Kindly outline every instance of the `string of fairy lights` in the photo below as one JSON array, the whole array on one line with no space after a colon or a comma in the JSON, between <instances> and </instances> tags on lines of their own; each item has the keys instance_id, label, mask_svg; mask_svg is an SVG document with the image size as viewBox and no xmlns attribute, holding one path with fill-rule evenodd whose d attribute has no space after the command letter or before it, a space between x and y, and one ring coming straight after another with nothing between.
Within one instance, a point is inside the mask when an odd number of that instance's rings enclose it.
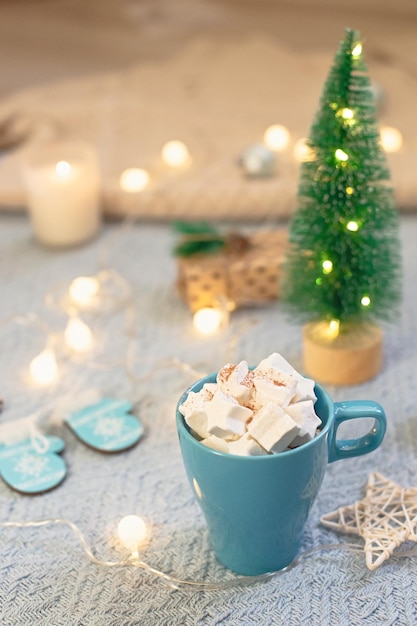
<instances>
[{"instance_id":1,"label":"string of fairy lights","mask_svg":"<svg viewBox=\"0 0 417 626\"><path fill-rule=\"evenodd\" d=\"M189 148L182 140L171 140L164 144L161 150L162 161L169 168L180 170L189 168L193 161ZM146 168L131 167L124 170L120 175L119 182L122 191L129 193L141 193L153 182L151 174ZM292 137L288 128L281 124L273 124L265 129L263 134L262 145L273 153L282 153L290 149L292 142ZM403 144L402 133L395 127L385 125L380 127L380 140L381 146L386 153L398 152ZM299 162L311 160L314 156L306 138L298 138L291 147L294 159ZM347 125L354 125L354 112L350 109L344 108L338 113ZM335 156L341 162L347 161L348 156L342 149L338 149ZM254 171L256 172L256 165Z\"/></svg>"},{"instance_id":2,"label":"string of fairy lights","mask_svg":"<svg viewBox=\"0 0 417 626\"><path fill-rule=\"evenodd\" d=\"M94 565L113 569L127 567L139 569L160 580L174 589L186 589L190 591L216 591L262 583L284 574L298 566L302 565L307 559L318 554L334 551L350 552L354 554L362 554L363 550L356 544L346 543L324 544L304 551L286 567L280 570L259 575L247 576L230 575L220 580L183 579L156 568L141 559L149 542L149 527L141 516L129 515L120 519L117 525L115 536L118 550L125 555L123 559L113 560L105 560L97 557L77 525L65 518L54 518L25 522L0 522L0 527L5 529L22 528L38 528L48 526L64 526L69 527L78 540L86 556ZM409 550L397 553L396 557L408 557L416 555L417 550Z\"/></svg>"},{"instance_id":3,"label":"string of fairy lights","mask_svg":"<svg viewBox=\"0 0 417 626\"><path fill-rule=\"evenodd\" d=\"M117 548L119 552L124 553L124 558L116 560L105 560L97 557L77 525L70 520L63 518L54 518L24 522L0 522L0 527L6 529L19 529L36 528L51 526L64 526L69 527L79 542L85 554L91 563L99 567L114 568L129 567L139 569L162 581L173 589L186 589L190 591L216 591L263 583L282 575L297 567L302 566L306 560L313 556L330 552L349 552L353 555L363 555L363 550L358 544L350 543L335 543L323 544L303 551L287 566L280 570L258 575L249 576L227 575L224 579L214 581L182 578L170 574L150 565L140 557L145 554L150 538L149 526L143 518L136 515L128 515L119 520L115 534ZM408 558L417 556L417 548L412 548L396 552L393 558Z\"/></svg>"},{"instance_id":4,"label":"string of fairy lights","mask_svg":"<svg viewBox=\"0 0 417 626\"><path fill-rule=\"evenodd\" d=\"M83 311L105 311L110 295L106 292L111 286L111 302L113 307L118 307L124 310L128 321L134 317L134 305L131 287L127 280L114 270L101 270L96 276L79 276L73 279L64 295L51 291L47 293L46 300L49 304L53 303L64 308L68 318L63 332L61 336L51 331L45 322L33 312L22 315L12 316L2 322L0 327L13 323L26 326L33 326L46 335L45 346L29 363L28 369L33 383L41 387L52 385L57 379L59 372L56 352L57 344L63 344L73 354L79 357L88 355L96 341L92 329L81 317ZM193 326L198 333L207 336L212 335L229 324L230 308L227 301L223 303L220 299L218 306L204 307L193 314ZM127 370L136 381L142 378L134 374L129 356L134 348L137 335L130 323L126 329L126 333L130 338L125 365ZM161 361L156 367L166 366L168 362L173 365L198 377L204 374L176 357Z\"/></svg>"}]
</instances>

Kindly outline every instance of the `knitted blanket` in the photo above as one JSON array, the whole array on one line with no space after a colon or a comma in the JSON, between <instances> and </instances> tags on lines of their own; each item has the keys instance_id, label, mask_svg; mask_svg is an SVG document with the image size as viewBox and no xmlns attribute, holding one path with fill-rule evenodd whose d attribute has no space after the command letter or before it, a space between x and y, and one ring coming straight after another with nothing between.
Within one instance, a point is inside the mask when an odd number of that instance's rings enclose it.
<instances>
[{"instance_id":1,"label":"knitted blanket","mask_svg":"<svg viewBox=\"0 0 417 626\"><path fill-rule=\"evenodd\" d=\"M338 36L336 32L334 51L309 54L305 51L295 52L272 38L256 36L247 39L206 37L191 38L179 51L162 61L146 60L117 72L76 79L25 90L15 94L0 103L0 121L6 121L7 132L21 142L0 160L0 206L11 209L25 207L25 195L20 175L19 163L25 147L37 141L64 137L79 138L95 145L99 155L103 177L103 208L107 215L122 215L129 213L151 220L191 217L221 219L237 219L285 218L291 214L295 207L299 167L294 151L297 142L306 136L317 108L320 92L338 44ZM403 211L415 210L417 187L414 171L417 153L417 134L414 105L417 98L417 85L413 73L384 57L372 56L368 62L370 76L381 92L380 122L399 128L405 138L403 148L388 158L398 206ZM285 124L291 133L289 146L278 155L277 175L266 179L247 178L238 163L239 157L247 147L260 142L267 127L274 123ZM161 160L161 147L170 139L178 139L186 143L192 156L192 165L184 170L172 170ZM119 183L120 174L128 167L146 168L150 174L150 184L143 192L129 193L122 190Z\"/></svg>"},{"instance_id":2,"label":"knitted blanket","mask_svg":"<svg viewBox=\"0 0 417 626\"><path fill-rule=\"evenodd\" d=\"M275 350L300 369L301 329L287 319L280 304L233 312L231 327L208 339L195 334L190 314L175 291L176 267L170 252L173 242L168 228L162 224L138 224L126 229L109 223L99 238L86 247L58 252L42 248L33 241L28 220L20 215L0 215L0 278L4 296L1 300L0 355L1 395L4 401L1 423L17 420L44 406L93 389L135 402L135 412L145 424L145 436L137 446L119 454L102 454L82 444L66 426L56 426L54 433L64 438L67 475L61 486L40 496L21 496L0 480L0 521L64 517L77 524L100 559L115 560L123 556L116 549L115 533L118 521L127 514L143 515L151 529L151 540L141 556L149 565L183 579L219 580L231 576L214 558L204 520L185 475L175 428L175 404L192 379L184 370L165 366L174 356L201 371L213 372L227 361L245 359L254 364ZM216 591L174 590L163 581L137 568L105 568L90 563L70 529L58 525L38 528L0 529L0 623L10 626L218 626L321 626L384 625L408 626L416 622L417 559L392 557L373 573L366 569L364 556L341 550L315 554L293 569L262 584ZM406 487L417 486L416 458L417 446L417 327L416 304L417 258L415 252L417 218L402 215L401 226L404 266L404 297L401 318L385 329L383 370L375 379L358 387L327 388L335 400L372 399L384 405L389 428L382 446L371 454L330 464L304 531L302 550L334 542L364 544L359 537L339 535L319 524L320 516L362 498L369 472L377 471ZM74 277L95 274L105 259L132 284L135 311L133 340L126 332L124 308L85 318L94 332L94 353L87 358L70 358L66 352L58 351L59 382L52 388L35 388L26 375L31 359L45 347L47 336L42 327L5 322L12 316L33 312L60 338L67 320L61 309L45 301L46 293L61 293ZM126 370L126 347L133 341L130 369ZM150 373L156 365L152 377L136 379Z\"/></svg>"}]
</instances>

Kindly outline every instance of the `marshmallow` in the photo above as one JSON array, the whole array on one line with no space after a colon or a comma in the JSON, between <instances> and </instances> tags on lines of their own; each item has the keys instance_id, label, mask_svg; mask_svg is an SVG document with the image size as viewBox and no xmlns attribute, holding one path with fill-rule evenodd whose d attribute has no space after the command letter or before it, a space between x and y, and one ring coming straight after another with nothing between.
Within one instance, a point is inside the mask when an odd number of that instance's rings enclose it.
<instances>
[{"instance_id":1,"label":"marshmallow","mask_svg":"<svg viewBox=\"0 0 417 626\"><path fill-rule=\"evenodd\" d=\"M199 393L190 392L185 402L180 406L180 410L192 432L206 446L219 451L239 455L254 456L275 453L302 445L314 438L321 421L315 413L314 406L316 399L313 380L303 377L279 353L274 353L259 363L255 370L250 372L247 361L242 361L236 365L229 363L219 370L215 383L206 383Z\"/></svg>"},{"instance_id":2,"label":"marshmallow","mask_svg":"<svg viewBox=\"0 0 417 626\"><path fill-rule=\"evenodd\" d=\"M267 372L272 369L277 371L286 373L292 375L296 377L299 375L295 369L278 353L273 353L265 359L263 359L255 369L254 372Z\"/></svg>"},{"instance_id":3,"label":"marshmallow","mask_svg":"<svg viewBox=\"0 0 417 626\"><path fill-rule=\"evenodd\" d=\"M287 406L285 410L300 427L300 434L291 442L291 446L295 447L314 438L317 429L322 423L320 419L315 412L314 405L312 400L308 400L296 403Z\"/></svg>"},{"instance_id":4,"label":"marshmallow","mask_svg":"<svg viewBox=\"0 0 417 626\"><path fill-rule=\"evenodd\" d=\"M253 378L253 383L256 390L256 397L258 402L260 401L264 405L269 401L273 402L285 408L291 401L296 393L297 383L297 379L293 376L284 372L280 372L271 369L269 374L263 373L255 374Z\"/></svg>"},{"instance_id":5,"label":"marshmallow","mask_svg":"<svg viewBox=\"0 0 417 626\"><path fill-rule=\"evenodd\" d=\"M207 415L204 406L206 402L212 399L213 395L210 389L207 389L208 385L207 383L199 393L190 391L184 403L179 406L179 410L184 417L186 422L190 429L200 437L205 438L209 436L209 433L207 429Z\"/></svg>"},{"instance_id":6,"label":"marshmallow","mask_svg":"<svg viewBox=\"0 0 417 626\"><path fill-rule=\"evenodd\" d=\"M228 443L228 452L232 454L238 455L249 456L255 456L266 455L267 451L259 445L257 441L251 437L251 436L247 431L245 434L235 441Z\"/></svg>"},{"instance_id":7,"label":"marshmallow","mask_svg":"<svg viewBox=\"0 0 417 626\"><path fill-rule=\"evenodd\" d=\"M295 437L299 435L301 430L300 426L279 406L273 402L269 402L255 414L248 427L248 433L264 448L270 452L276 453L285 450Z\"/></svg>"},{"instance_id":8,"label":"marshmallow","mask_svg":"<svg viewBox=\"0 0 417 626\"><path fill-rule=\"evenodd\" d=\"M208 433L225 439L234 435L243 435L246 429L246 422L253 415L253 411L246 407L240 405L238 401L230 395L224 393L220 391L216 392L211 400L204 402L204 409L207 416L207 429Z\"/></svg>"},{"instance_id":9,"label":"marshmallow","mask_svg":"<svg viewBox=\"0 0 417 626\"><path fill-rule=\"evenodd\" d=\"M250 395L248 399L245 403L245 406L249 408L253 411L255 412L261 409L263 405L262 399L259 395L254 385L251 390Z\"/></svg>"},{"instance_id":10,"label":"marshmallow","mask_svg":"<svg viewBox=\"0 0 417 626\"><path fill-rule=\"evenodd\" d=\"M255 374L260 373L273 378L275 372L283 372L292 376L297 380L296 390L292 402L297 402L307 400L311 400L315 401L317 399L314 390L315 381L304 377L300 374L278 353L274 353L260 362L254 371Z\"/></svg>"},{"instance_id":11,"label":"marshmallow","mask_svg":"<svg viewBox=\"0 0 417 626\"><path fill-rule=\"evenodd\" d=\"M306 400L310 400L315 402L317 398L314 391L315 383L313 380L303 377L299 377L297 384L296 392L292 402L301 402Z\"/></svg>"},{"instance_id":12,"label":"marshmallow","mask_svg":"<svg viewBox=\"0 0 417 626\"><path fill-rule=\"evenodd\" d=\"M214 435L210 435L206 438L201 440L202 444L212 449L223 452L229 452L229 445L226 440L221 438Z\"/></svg>"},{"instance_id":13,"label":"marshmallow","mask_svg":"<svg viewBox=\"0 0 417 626\"><path fill-rule=\"evenodd\" d=\"M216 383L205 383L203 386L203 394L206 400L207 400L211 399L216 391L217 391L218 387Z\"/></svg>"},{"instance_id":14,"label":"marshmallow","mask_svg":"<svg viewBox=\"0 0 417 626\"><path fill-rule=\"evenodd\" d=\"M249 370L247 361L241 361L238 365L231 364L227 364L218 371L217 380L218 389L224 393L232 396L242 404L245 404L249 397L251 390L253 373Z\"/></svg>"},{"instance_id":15,"label":"marshmallow","mask_svg":"<svg viewBox=\"0 0 417 626\"><path fill-rule=\"evenodd\" d=\"M197 410L201 410L204 406L204 402L211 400L213 396L216 391L216 385L212 384L206 383L200 391L196 392L190 391L187 396L185 402L180 405L179 409L183 416L187 419L189 415L190 415Z\"/></svg>"}]
</instances>

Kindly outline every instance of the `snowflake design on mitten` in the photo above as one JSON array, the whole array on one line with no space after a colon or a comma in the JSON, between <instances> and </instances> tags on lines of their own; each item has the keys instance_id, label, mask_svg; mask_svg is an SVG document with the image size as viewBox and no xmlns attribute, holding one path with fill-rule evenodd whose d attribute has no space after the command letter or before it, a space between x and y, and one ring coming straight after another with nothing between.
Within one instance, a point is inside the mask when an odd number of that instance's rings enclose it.
<instances>
[{"instance_id":1,"label":"snowflake design on mitten","mask_svg":"<svg viewBox=\"0 0 417 626\"><path fill-rule=\"evenodd\" d=\"M94 434L108 439L120 436L123 430L124 425L122 419L113 417L103 418L98 421L94 429Z\"/></svg>"},{"instance_id":2,"label":"snowflake design on mitten","mask_svg":"<svg viewBox=\"0 0 417 626\"><path fill-rule=\"evenodd\" d=\"M49 466L49 462L47 457L35 453L27 452L24 453L13 467L13 470L17 473L26 476L38 477L42 475Z\"/></svg>"}]
</instances>

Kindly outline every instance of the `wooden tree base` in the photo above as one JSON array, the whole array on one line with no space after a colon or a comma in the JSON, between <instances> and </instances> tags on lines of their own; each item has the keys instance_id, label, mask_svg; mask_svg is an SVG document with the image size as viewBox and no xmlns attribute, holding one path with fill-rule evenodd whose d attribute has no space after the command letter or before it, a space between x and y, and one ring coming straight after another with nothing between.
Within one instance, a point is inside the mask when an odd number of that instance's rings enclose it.
<instances>
[{"instance_id":1,"label":"wooden tree base","mask_svg":"<svg viewBox=\"0 0 417 626\"><path fill-rule=\"evenodd\" d=\"M371 325L361 325L353 326L346 332L340 333L336 338L330 335L328 322L313 322L303 327L303 362L305 374L318 382L340 385L350 385L359 384L376 376L382 367L382 331L379 327Z\"/></svg>"}]
</instances>

